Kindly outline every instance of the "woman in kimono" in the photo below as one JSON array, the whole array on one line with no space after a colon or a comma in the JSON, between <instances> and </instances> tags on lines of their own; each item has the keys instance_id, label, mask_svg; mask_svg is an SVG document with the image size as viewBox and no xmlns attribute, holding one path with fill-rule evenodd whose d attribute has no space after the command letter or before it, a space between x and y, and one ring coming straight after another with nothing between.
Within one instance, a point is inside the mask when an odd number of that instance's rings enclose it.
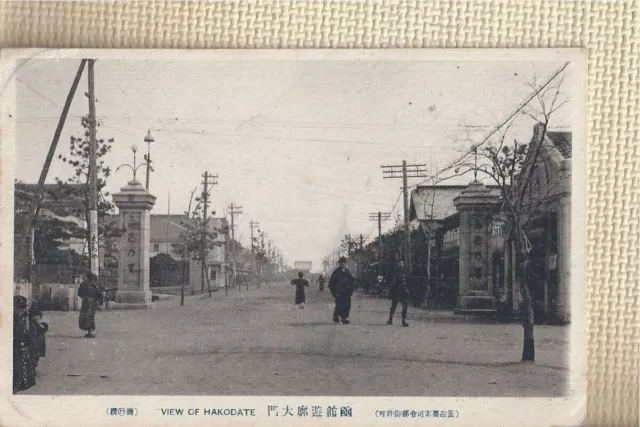
<instances>
[{"instance_id":1,"label":"woman in kimono","mask_svg":"<svg viewBox=\"0 0 640 427\"><path fill-rule=\"evenodd\" d=\"M78 295L82 300L79 318L79 329L87 331L86 338L92 338L96 337L91 333L96 329L95 320L95 316L98 305L102 297L102 294L96 285L97 277L92 273L90 272L85 275L86 278L80 285L78 289Z\"/></svg>"},{"instance_id":2,"label":"woman in kimono","mask_svg":"<svg viewBox=\"0 0 640 427\"><path fill-rule=\"evenodd\" d=\"M28 320L27 299L22 296L14 296L13 354L13 392L15 393L29 389L36 384L35 371L31 353L31 341L28 329Z\"/></svg>"},{"instance_id":3,"label":"woman in kimono","mask_svg":"<svg viewBox=\"0 0 640 427\"><path fill-rule=\"evenodd\" d=\"M28 314L30 335L32 344L31 349L32 360L34 367L38 366L39 359L46 356L46 342L45 335L48 330L48 324L42 321L42 312L37 303L34 302L31 307Z\"/></svg>"},{"instance_id":4,"label":"woman in kimono","mask_svg":"<svg viewBox=\"0 0 640 427\"><path fill-rule=\"evenodd\" d=\"M303 278L303 272L298 272L298 278L291 281L292 285L296 286L295 300L295 304L300 306L301 309L304 309L305 299L305 290L304 288L309 286L309 282Z\"/></svg>"}]
</instances>

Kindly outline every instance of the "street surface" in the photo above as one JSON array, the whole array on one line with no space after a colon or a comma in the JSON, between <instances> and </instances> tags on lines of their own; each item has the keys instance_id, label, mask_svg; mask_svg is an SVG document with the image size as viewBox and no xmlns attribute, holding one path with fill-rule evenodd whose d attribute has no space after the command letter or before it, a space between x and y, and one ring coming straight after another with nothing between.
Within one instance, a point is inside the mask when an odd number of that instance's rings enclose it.
<instances>
[{"instance_id":1,"label":"street surface","mask_svg":"<svg viewBox=\"0 0 640 427\"><path fill-rule=\"evenodd\" d=\"M411 307L408 315L409 328L401 327L399 306L392 326L386 325L390 301L359 294L354 295L350 325L334 324L331 320L333 307L331 295L326 291L320 295L315 284L308 288L306 309L302 310L293 305L295 289L286 282L255 288L214 292L212 299L200 295L186 298L185 306L179 307L179 296L156 302L155 307L147 310L101 311L97 313L97 339L86 339L78 328L78 313L47 312L44 317L51 327L47 336L47 357L40 361L36 386L20 394L129 395L286 395L435 396L556 396L564 394L564 384L569 372L565 355L569 346L566 327L536 326L536 364L519 364L522 348L522 327L517 324L498 324L467 321L448 312L427 311Z\"/></svg>"}]
</instances>

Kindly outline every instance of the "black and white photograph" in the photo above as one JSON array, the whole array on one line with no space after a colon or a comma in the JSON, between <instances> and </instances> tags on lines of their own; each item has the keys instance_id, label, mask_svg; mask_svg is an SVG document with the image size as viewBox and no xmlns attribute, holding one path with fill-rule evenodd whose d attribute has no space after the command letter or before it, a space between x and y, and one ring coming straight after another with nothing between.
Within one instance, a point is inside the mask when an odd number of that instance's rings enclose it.
<instances>
[{"instance_id":1,"label":"black and white photograph","mask_svg":"<svg viewBox=\"0 0 640 427\"><path fill-rule=\"evenodd\" d=\"M69 406L73 397L94 398L78 419L140 423L165 422L170 411L194 411L179 422L232 423L240 416L304 423L332 418L373 423L396 420L414 424L451 425L510 424L506 414L531 413L550 424L573 418L585 394L585 320L586 60L581 50L531 50L245 52L76 51L2 51L2 207L4 272L3 311L12 314L12 336L3 328L3 387L17 413L38 425L62 419L49 399L50 415L26 402L55 396ZM510 402L496 399L482 410L481 398L519 398ZM109 396L131 396L131 400L109 400Z\"/></svg>"}]
</instances>

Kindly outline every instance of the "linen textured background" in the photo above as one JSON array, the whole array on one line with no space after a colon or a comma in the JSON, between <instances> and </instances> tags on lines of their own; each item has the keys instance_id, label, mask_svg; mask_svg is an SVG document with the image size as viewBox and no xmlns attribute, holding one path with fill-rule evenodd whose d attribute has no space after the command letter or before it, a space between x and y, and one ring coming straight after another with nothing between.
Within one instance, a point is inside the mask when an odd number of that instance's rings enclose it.
<instances>
[{"instance_id":1,"label":"linen textured background","mask_svg":"<svg viewBox=\"0 0 640 427\"><path fill-rule=\"evenodd\" d=\"M640 0L618 1L550 1L514 0L510 1L379 1L375 2L297 1L251 2L247 1L187 2L161 1L102 2L34 1L0 3L0 47L93 48L345 48L580 47L587 49L589 54L588 191L587 307L589 379L588 422L595 426L629 426L639 424L639 404L639 263L640 113L639 78Z\"/></svg>"}]
</instances>

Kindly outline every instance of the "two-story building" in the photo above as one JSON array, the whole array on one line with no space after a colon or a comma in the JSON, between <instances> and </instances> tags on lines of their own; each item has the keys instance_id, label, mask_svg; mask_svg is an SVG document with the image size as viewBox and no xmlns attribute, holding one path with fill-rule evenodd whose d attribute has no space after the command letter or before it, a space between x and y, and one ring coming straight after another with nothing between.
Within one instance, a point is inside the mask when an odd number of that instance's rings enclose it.
<instances>
[{"instance_id":1,"label":"two-story building","mask_svg":"<svg viewBox=\"0 0 640 427\"><path fill-rule=\"evenodd\" d=\"M150 259L161 254L166 254L177 261L182 261L185 254L183 252L189 221L185 214L150 214ZM206 271L204 286L202 280L202 264L198 261L189 261L188 286L196 292L207 288L207 276L212 288L222 288L226 285L225 262L225 243L228 238L228 221L224 218L209 218L208 223L211 232L217 231L219 244L207 250ZM110 258L109 254L118 254L117 241L113 241L104 247L105 257Z\"/></svg>"},{"instance_id":2,"label":"two-story building","mask_svg":"<svg viewBox=\"0 0 640 427\"><path fill-rule=\"evenodd\" d=\"M417 225L429 243L427 254L429 258L431 286L432 292L438 292L440 297L446 300L441 302L454 302L458 292L460 258L459 254L460 238L460 216L454 205L454 200L468 187L463 185L422 185L417 187L412 191L410 201L410 220ZM501 253L503 249L503 240L498 226L493 229L491 245L494 266L493 270L492 284L494 292L497 297L503 293L503 279L500 275ZM500 188L496 186L486 185L492 194L500 194Z\"/></svg>"},{"instance_id":3,"label":"two-story building","mask_svg":"<svg viewBox=\"0 0 640 427\"><path fill-rule=\"evenodd\" d=\"M552 321L570 322L569 289L571 263L570 259L571 191L571 159L572 143L571 132L546 132L543 139L544 127L540 124L535 126L520 180L513 185L528 185L517 192L525 194L522 224L531 246L540 249L532 252L540 255L545 266L544 279L541 283L530 284L537 319ZM430 270L432 281L431 286L451 290L453 302L460 286L460 235L469 231L460 228L460 216L454 205L454 201L468 186L419 186L412 191L410 202L411 220L418 225L429 241ZM522 257L516 254L514 245L505 234L505 213L498 210L494 215L490 242L491 264L491 292L496 301L496 307L507 312L518 312L521 300L521 275ZM502 196L498 186L485 185L491 195Z\"/></svg>"}]
</instances>

